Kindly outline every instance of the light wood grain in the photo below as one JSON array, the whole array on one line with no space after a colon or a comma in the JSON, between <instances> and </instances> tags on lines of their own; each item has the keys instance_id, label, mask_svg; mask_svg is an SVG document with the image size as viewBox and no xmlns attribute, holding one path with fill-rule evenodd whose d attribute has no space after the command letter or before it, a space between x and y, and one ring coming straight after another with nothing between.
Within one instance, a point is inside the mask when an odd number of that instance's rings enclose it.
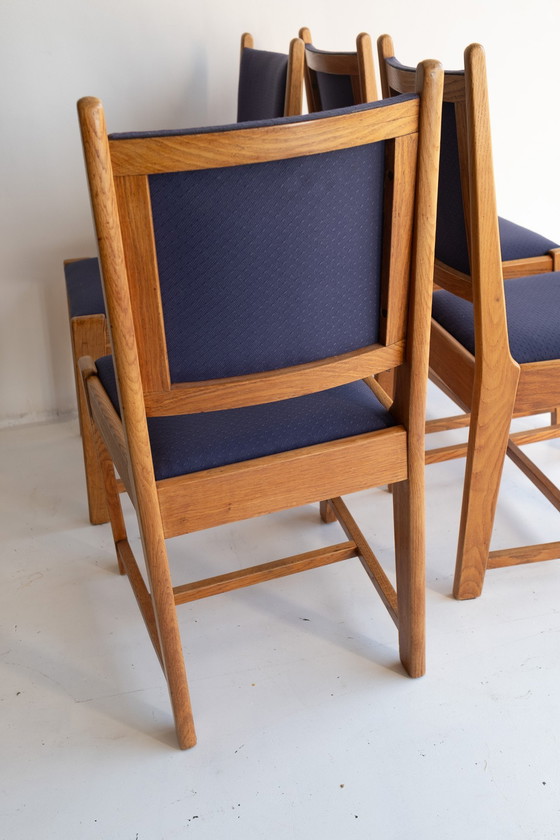
<instances>
[{"instance_id":1,"label":"light wood grain","mask_svg":"<svg viewBox=\"0 0 560 840\"><path fill-rule=\"evenodd\" d=\"M469 410L472 399L474 377L475 359L459 342L447 333L438 322L432 320L430 351L430 376L439 386L446 384L456 401Z\"/></svg>"},{"instance_id":2,"label":"light wood grain","mask_svg":"<svg viewBox=\"0 0 560 840\"><path fill-rule=\"evenodd\" d=\"M363 535L342 499L339 497L329 500L329 506L348 537L352 540L363 566L381 598L395 624L399 626L397 598L397 594L381 565Z\"/></svg>"},{"instance_id":3,"label":"light wood grain","mask_svg":"<svg viewBox=\"0 0 560 840\"><path fill-rule=\"evenodd\" d=\"M116 139L109 141L115 176L153 174L204 169L249 164L322 153L391 139L396 135L414 133L418 114L418 100L394 103L387 111L360 111L347 115L326 117L317 122L304 121L293 125L273 127L235 129L212 133L212 143L208 142L209 134L180 135L146 138Z\"/></svg>"},{"instance_id":4,"label":"light wood grain","mask_svg":"<svg viewBox=\"0 0 560 840\"><path fill-rule=\"evenodd\" d=\"M503 268L503 275L505 280L517 277L522 277L545 273L550 271L559 270L554 267L554 260L549 254L543 256L504 261L502 264Z\"/></svg>"},{"instance_id":5,"label":"light wood grain","mask_svg":"<svg viewBox=\"0 0 560 840\"><path fill-rule=\"evenodd\" d=\"M125 420L124 433L129 456L131 488L140 525L154 612L165 675L167 679L179 743L182 748L194 746L196 739L185 668L159 509L143 398L142 385L119 218L108 137L101 103L93 98L86 98L77 103L89 186L103 272L109 324L113 348L121 408Z\"/></svg>"},{"instance_id":6,"label":"light wood grain","mask_svg":"<svg viewBox=\"0 0 560 840\"><path fill-rule=\"evenodd\" d=\"M389 347L374 345L344 354L314 362L266 372L205 381L174 384L168 392L145 393L146 412L152 416L160 416L220 410L284 400L343 385L401 363L404 355L404 340Z\"/></svg>"},{"instance_id":7,"label":"light wood grain","mask_svg":"<svg viewBox=\"0 0 560 840\"><path fill-rule=\"evenodd\" d=\"M243 50L247 48L254 48L254 41L253 37L250 33L246 32L241 35L241 46L240 44L241 53L243 53Z\"/></svg>"},{"instance_id":8,"label":"light wood grain","mask_svg":"<svg viewBox=\"0 0 560 840\"><path fill-rule=\"evenodd\" d=\"M507 450L507 455L553 506L560 511L560 491L554 484L528 457L517 445L510 436L508 443Z\"/></svg>"},{"instance_id":9,"label":"light wood grain","mask_svg":"<svg viewBox=\"0 0 560 840\"><path fill-rule=\"evenodd\" d=\"M103 477L97 456L83 382L78 363L80 358L84 356L98 358L111 351L107 347L108 339L105 314L75 317L70 319L71 343L80 429L83 453L89 516L90 522L95 525L104 523L108 521Z\"/></svg>"},{"instance_id":10,"label":"light wood grain","mask_svg":"<svg viewBox=\"0 0 560 840\"><path fill-rule=\"evenodd\" d=\"M519 367L509 352L495 193L492 172L492 156L486 84L484 54L480 45L471 45L465 53L471 210L471 271L473 278L473 301L476 349L471 419L454 588L455 597L462 599L479 596L482 587L490 543L492 527L519 375Z\"/></svg>"},{"instance_id":11,"label":"light wood grain","mask_svg":"<svg viewBox=\"0 0 560 840\"><path fill-rule=\"evenodd\" d=\"M303 108L303 86L305 55L305 46L303 41L299 38L295 38L290 41L287 75L284 116L290 116L301 115Z\"/></svg>"},{"instance_id":12,"label":"light wood grain","mask_svg":"<svg viewBox=\"0 0 560 840\"><path fill-rule=\"evenodd\" d=\"M437 259L435 263L434 281L437 286L454 294L468 301L472 302L473 297L472 292L472 281L470 276L463 273L446 265Z\"/></svg>"},{"instance_id":13,"label":"light wood grain","mask_svg":"<svg viewBox=\"0 0 560 840\"><path fill-rule=\"evenodd\" d=\"M515 412L522 414L528 414L537 411L543 411L560 404L560 360L521 364L520 376L515 403Z\"/></svg>"},{"instance_id":14,"label":"light wood grain","mask_svg":"<svg viewBox=\"0 0 560 840\"><path fill-rule=\"evenodd\" d=\"M417 164L417 135L407 135L388 145L386 152L389 175L385 191L384 211L387 222L384 226L381 311L380 328L381 340L388 344L402 340L407 331L407 305L409 294L412 237L414 216L415 186L414 172Z\"/></svg>"},{"instance_id":15,"label":"light wood grain","mask_svg":"<svg viewBox=\"0 0 560 840\"><path fill-rule=\"evenodd\" d=\"M511 566L556 559L560 558L560 542L550 542L550 543L496 550L490 552L487 567L489 569L503 568Z\"/></svg>"},{"instance_id":16,"label":"light wood grain","mask_svg":"<svg viewBox=\"0 0 560 840\"><path fill-rule=\"evenodd\" d=\"M407 436L401 427L339 440L169 479L158 481L158 496L166 538L214 526L221 523L236 521L310 503L322 499L329 498L404 479L407 474Z\"/></svg>"},{"instance_id":17,"label":"light wood grain","mask_svg":"<svg viewBox=\"0 0 560 840\"><path fill-rule=\"evenodd\" d=\"M357 556L357 548L355 542L346 542L282 559L183 585L174 588L175 603L180 604L250 586L262 582L336 563Z\"/></svg>"},{"instance_id":18,"label":"light wood grain","mask_svg":"<svg viewBox=\"0 0 560 840\"><path fill-rule=\"evenodd\" d=\"M135 281L128 284L133 320L137 338L138 357L143 389L149 391L170 389L170 380L155 245L148 179L144 176L115 178L115 191L119 210L120 228L128 276L132 276ZM134 207L134 213L127 212L129 206Z\"/></svg>"}]
</instances>

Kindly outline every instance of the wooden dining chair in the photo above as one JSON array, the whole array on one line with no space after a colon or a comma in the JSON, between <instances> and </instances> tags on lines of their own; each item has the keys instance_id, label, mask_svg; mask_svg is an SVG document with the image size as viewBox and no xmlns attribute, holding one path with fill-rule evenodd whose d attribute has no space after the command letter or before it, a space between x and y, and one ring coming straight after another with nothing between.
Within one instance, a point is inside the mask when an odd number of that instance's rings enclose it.
<instances>
[{"instance_id":1,"label":"wooden dining chair","mask_svg":"<svg viewBox=\"0 0 560 840\"><path fill-rule=\"evenodd\" d=\"M254 49L252 35L244 33L241 39L241 51L238 92L238 121L257 120L302 114L304 59L304 43L298 38L293 39L288 54ZM98 262L96 258L65 260L64 265L73 362L75 377L79 377L77 361L83 354L96 358L108 352L109 342L106 325L105 308ZM77 403L84 462L89 515L92 524L100 524L108 521L102 477L96 458L88 422L84 422L86 411L84 396L76 378Z\"/></svg>"},{"instance_id":2,"label":"wooden dining chair","mask_svg":"<svg viewBox=\"0 0 560 840\"><path fill-rule=\"evenodd\" d=\"M555 410L560 403L560 336L556 315L560 301L560 272L546 270L559 267L560 250L550 240L496 216L484 50L477 44L466 49L464 71L445 72L436 247L435 283L442 289L434 293L429 375L466 414L427 421L427 433L470 425L468 443L427 450L427 464L467 455L454 588L455 598L474 598L481 594L486 569L560 557L560 542L489 551L503 464L506 454L559 510L560 492L519 447L523 444L559 436ZM413 72L396 60L390 37L379 38L380 70L384 95L399 94L411 88ZM551 411L553 424L526 432L510 433L511 418Z\"/></svg>"},{"instance_id":3,"label":"wooden dining chair","mask_svg":"<svg viewBox=\"0 0 560 840\"><path fill-rule=\"evenodd\" d=\"M366 32L357 35L355 52L336 52L319 50L313 45L310 31L306 26L299 30L299 36L305 45L305 85L309 113L344 107L361 103L376 101L378 97L373 59L371 38Z\"/></svg>"},{"instance_id":4,"label":"wooden dining chair","mask_svg":"<svg viewBox=\"0 0 560 840\"><path fill-rule=\"evenodd\" d=\"M179 745L186 749L196 742L176 612L178 604L357 556L398 628L400 656L406 671L415 678L424 672L424 419L436 207L442 72L436 61L419 65L419 93L340 111L209 129L107 135L101 102L88 97L78 107L105 293L112 355L79 362L103 475L120 571L127 572L168 683ZM173 585L164 541L175 536L318 501L323 521L338 520L348 539L328 547L199 581ZM394 483L396 591L340 496L390 481ZM147 573L145 582L126 536L113 464L136 508ZM395 400L389 411L376 399L372 373L391 367L398 368ZM318 247L309 252L310 236Z\"/></svg>"}]
</instances>

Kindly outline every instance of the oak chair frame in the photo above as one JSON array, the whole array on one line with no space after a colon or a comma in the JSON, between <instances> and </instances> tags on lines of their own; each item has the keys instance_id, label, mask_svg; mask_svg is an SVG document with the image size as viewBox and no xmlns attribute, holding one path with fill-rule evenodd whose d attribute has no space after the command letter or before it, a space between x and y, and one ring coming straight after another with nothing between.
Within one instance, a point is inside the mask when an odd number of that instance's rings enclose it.
<instances>
[{"instance_id":1,"label":"oak chair frame","mask_svg":"<svg viewBox=\"0 0 560 840\"><path fill-rule=\"evenodd\" d=\"M332 52L304 50L305 56L305 68L304 75L308 109L310 113L317 112L323 110L317 79L317 72L335 75L342 75L351 77L354 104L372 102L378 99L371 38L368 33L360 33L356 40L356 52ZM302 27L299 31L299 37L305 44L312 45L312 38L310 30L306 27Z\"/></svg>"},{"instance_id":2,"label":"oak chair frame","mask_svg":"<svg viewBox=\"0 0 560 840\"><path fill-rule=\"evenodd\" d=\"M420 97L342 116L235 131L114 141L108 138L101 103L92 97L80 100L78 106L123 421L106 395L91 357L79 359L104 482L120 572L127 573L168 684L179 746L186 749L196 742L176 612L177 604L352 557L358 556L398 628L401 660L411 677L425 672L424 589L424 419L428 358L429 319L434 246L442 72L436 61L418 66ZM386 191L385 296L380 344L317 362L264 373L204 382L171 384L167 359L149 207L148 174L254 163L348 148L385 139L387 163L396 174ZM156 482L154 475L146 417L272 402L361 379L390 366L399 366L394 406L399 425L382 430ZM348 542L182 586L172 586L164 541L172 536L319 500L323 521L338 519L348 538ZM395 482L394 502L397 588L396 592L339 496L389 481ZM147 571L147 586L128 543L114 473L114 464L137 511ZM148 292L140 302L132 277Z\"/></svg>"},{"instance_id":3,"label":"oak chair frame","mask_svg":"<svg viewBox=\"0 0 560 840\"><path fill-rule=\"evenodd\" d=\"M95 450L95 446L87 413L86 399L81 382L78 360L83 356L98 358L110 352L110 344L106 318L103 312L94 314L73 316L69 313L71 348L76 390L79 425L82 444L89 517L91 524L102 524L110 521L105 499L104 479ZM300 38L293 38L289 46L286 92L284 111L285 117L302 114L304 63L304 45ZM241 37L241 55L245 48L254 48L254 39L250 33L244 33ZM81 260L76 258L64 260L64 265ZM124 486L119 482L121 492Z\"/></svg>"},{"instance_id":4,"label":"oak chair frame","mask_svg":"<svg viewBox=\"0 0 560 840\"><path fill-rule=\"evenodd\" d=\"M430 377L465 413L460 415L427 421L426 433L469 426L468 443L426 450L426 464L467 456L453 593L457 599L473 599L481 594L486 570L560 557L560 541L490 551L491 537L504 461L506 454L559 511L560 491L520 449L520 445L560 437L556 408L560 403L560 360L518 364L510 353L505 303L504 280L560 269L560 249L552 249L547 256L502 262L501 255L493 171L485 58L482 46L473 43L465 52L465 73L445 73L443 101L455 103L467 235L471 265L471 277L436 261L434 278L436 285L474 303L475 355L469 352L436 321L432 320L430 355ZM386 59L395 57L392 40L386 34L378 40L380 71L384 96L410 90L411 70L388 65ZM515 433L510 432L512 418L551 412L552 425Z\"/></svg>"}]
</instances>

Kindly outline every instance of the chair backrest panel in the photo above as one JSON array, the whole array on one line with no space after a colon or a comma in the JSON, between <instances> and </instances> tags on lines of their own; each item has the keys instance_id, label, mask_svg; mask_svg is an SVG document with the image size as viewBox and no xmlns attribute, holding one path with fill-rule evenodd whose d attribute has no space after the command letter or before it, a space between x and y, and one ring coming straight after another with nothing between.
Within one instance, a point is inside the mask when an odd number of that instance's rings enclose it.
<instances>
[{"instance_id":1,"label":"chair backrest panel","mask_svg":"<svg viewBox=\"0 0 560 840\"><path fill-rule=\"evenodd\" d=\"M357 77L348 75L339 75L316 72L315 77L319 100L321 107L319 110L327 110L346 107L351 103L355 101L360 102L359 86L357 95L356 92Z\"/></svg>"},{"instance_id":2,"label":"chair backrest panel","mask_svg":"<svg viewBox=\"0 0 560 840\"><path fill-rule=\"evenodd\" d=\"M399 262L398 251L410 251L415 195L405 184L414 184L419 105L418 96L404 96L387 103L375 103L338 112L245 126L115 136L108 141L126 272L117 269L107 285L117 306L130 295L141 381L149 414L183 413L270 401L333 387L403 363L409 263ZM212 397L222 386L223 400ZM189 402L195 389L198 400Z\"/></svg>"},{"instance_id":3,"label":"chair backrest panel","mask_svg":"<svg viewBox=\"0 0 560 840\"><path fill-rule=\"evenodd\" d=\"M171 383L194 381L255 373L305 363L375 344L378 339L383 193L384 147L383 142L347 150L239 167L150 176L150 191Z\"/></svg>"},{"instance_id":4,"label":"chair backrest panel","mask_svg":"<svg viewBox=\"0 0 560 840\"><path fill-rule=\"evenodd\" d=\"M442 107L442 126L440 160L437 225L436 236L436 258L444 263L453 264L458 270L470 275L470 269L465 221L465 203L463 199L462 179L457 129L457 104L445 100Z\"/></svg>"},{"instance_id":5,"label":"chair backrest panel","mask_svg":"<svg viewBox=\"0 0 560 840\"><path fill-rule=\"evenodd\" d=\"M242 51L240 65L238 95L238 107L237 118L238 122L276 118L284 115L288 67L288 55L274 52L245 47Z\"/></svg>"}]
</instances>

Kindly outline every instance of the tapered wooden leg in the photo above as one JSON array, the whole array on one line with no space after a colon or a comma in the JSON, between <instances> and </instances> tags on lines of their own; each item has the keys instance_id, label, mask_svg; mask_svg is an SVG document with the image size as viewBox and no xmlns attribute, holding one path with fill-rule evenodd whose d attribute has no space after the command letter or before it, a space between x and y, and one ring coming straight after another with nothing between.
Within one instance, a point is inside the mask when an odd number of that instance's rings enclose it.
<instances>
[{"instance_id":1,"label":"tapered wooden leg","mask_svg":"<svg viewBox=\"0 0 560 840\"><path fill-rule=\"evenodd\" d=\"M90 522L95 525L106 523L109 519L105 498L104 478L99 463L85 396L77 363L78 359L83 356L90 356L95 359L106 354L106 321L103 315L72 318L70 323L71 327L72 350L76 385L78 413L83 452L89 515Z\"/></svg>"},{"instance_id":2,"label":"tapered wooden leg","mask_svg":"<svg viewBox=\"0 0 560 840\"><path fill-rule=\"evenodd\" d=\"M164 671L167 680L178 742L181 749L188 749L197 743L178 622L176 608L169 570L166 548L160 528L143 529L143 542L151 589L151 595L159 638Z\"/></svg>"},{"instance_id":3,"label":"tapered wooden leg","mask_svg":"<svg viewBox=\"0 0 560 840\"><path fill-rule=\"evenodd\" d=\"M418 476L411 475L409 479L392 485L394 520L398 615L399 646L401 662L411 677L421 677L425 672L425 521L423 477L418 469Z\"/></svg>"},{"instance_id":4,"label":"tapered wooden leg","mask_svg":"<svg viewBox=\"0 0 560 840\"><path fill-rule=\"evenodd\" d=\"M329 504L328 500L320 501L320 511L321 519L326 523L330 523L336 521L336 517L332 510L331 506Z\"/></svg>"},{"instance_id":5,"label":"tapered wooden leg","mask_svg":"<svg viewBox=\"0 0 560 840\"><path fill-rule=\"evenodd\" d=\"M502 388L494 388L492 392L482 390L478 398L475 392L469 435L453 595L458 599L473 599L481 594L486 570L496 506L513 411L518 374L509 375L509 382L501 380Z\"/></svg>"}]
</instances>

